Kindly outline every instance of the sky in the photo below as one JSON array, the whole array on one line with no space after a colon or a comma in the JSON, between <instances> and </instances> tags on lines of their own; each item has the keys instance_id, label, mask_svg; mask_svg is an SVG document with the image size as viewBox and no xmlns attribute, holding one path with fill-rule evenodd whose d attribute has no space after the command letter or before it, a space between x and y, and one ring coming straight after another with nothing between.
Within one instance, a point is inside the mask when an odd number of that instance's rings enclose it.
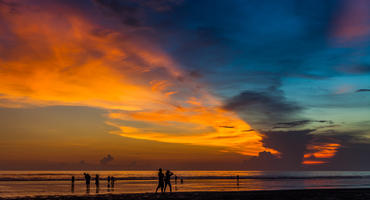
<instances>
[{"instance_id":1,"label":"sky","mask_svg":"<svg viewBox=\"0 0 370 200\"><path fill-rule=\"evenodd\" d=\"M148 170L160 167L171 169L311 170L365 170L370 168L370 36L370 1L364 0L219 0L52 0L0 0L0 170Z\"/></svg>"}]
</instances>

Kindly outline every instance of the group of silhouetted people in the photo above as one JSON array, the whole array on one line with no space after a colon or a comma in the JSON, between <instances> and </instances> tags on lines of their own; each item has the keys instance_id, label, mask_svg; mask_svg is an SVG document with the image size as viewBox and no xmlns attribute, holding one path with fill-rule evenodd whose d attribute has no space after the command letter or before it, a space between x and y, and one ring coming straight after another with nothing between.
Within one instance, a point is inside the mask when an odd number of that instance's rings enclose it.
<instances>
[{"instance_id":1,"label":"group of silhouetted people","mask_svg":"<svg viewBox=\"0 0 370 200\"><path fill-rule=\"evenodd\" d=\"M163 174L162 169L163 168L159 168L158 171L158 185L156 189L156 193L157 193L159 188L160 188L162 193L166 191L167 185L170 189L170 192L172 192L171 180L171 176L174 175L170 170L167 170L165 174ZM175 180L177 183L177 176L175 176Z\"/></svg>"},{"instance_id":2,"label":"group of silhouetted people","mask_svg":"<svg viewBox=\"0 0 370 200\"><path fill-rule=\"evenodd\" d=\"M157 193L159 188L160 188L162 193L167 191L166 190L168 186L171 193L172 191L171 178L174 174L169 170L168 169L164 175L161 168L159 168L158 171L158 185L155 192ZM107 187L109 193L110 189L114 192L115 181L115 177L113 176L108 176L107 179ZM87 173L83 173L86 185L86 192L89 193L90 189L91 175ZM98 174L97 173L95 177L96 193L99 193L100 182L100 178ZM73 176L72 175L71 182L71 191L74 192L75 177ZM174 178L175 180L175 185L177 182L178 177L175 174ZM181 184L183 183L183 179L181 177Z\"/></svg>"},{"instance_id":3,"label":"group of silhouetted people","mask_svg":"<svg viewBox=\"0 0 370 200\"><path fill-rule=\"evenodd\" d=\"M115 181L115 177L113 176L108 176L107 179L107 187L109 192L111 188L112 192L114 189ZM91 179L92 179L90 174L86 173L83 173L84 177L86 186L86 192L89 193L90 191L90 185ZM100 178L98 174L97 173L94 180L95 180L96 189L96 193L99 193L100 183ZM71 182L71 191L74 192L75 177L73 176L72 175Z\"/></svg>"}]
</instances>

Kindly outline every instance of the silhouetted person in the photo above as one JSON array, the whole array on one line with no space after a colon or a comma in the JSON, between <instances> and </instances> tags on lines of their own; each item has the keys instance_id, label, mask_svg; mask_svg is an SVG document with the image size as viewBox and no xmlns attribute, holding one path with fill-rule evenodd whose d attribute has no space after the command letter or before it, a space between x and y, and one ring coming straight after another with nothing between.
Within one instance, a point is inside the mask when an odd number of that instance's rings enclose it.
<instances>
[{"instance_id":1,"label":"silhouetted person","mask_svg":"<svg viewBox=\"0 0 370 200\"><path fill-rule=\"evenodd\" d=\"M161 192L163 193L164 185L164 174L162 172L162 168L159 168L158 173L158 185L156 189L156 194L159 188L161 188Z\"/></svg>"},{"instance_id":2,"label":"silhouetted person","mask_svg":"<svg viewBox=\"0 0 370 200\"><path fill-rule=\"evenodd\" d=\"M76 177L72 176L71 181L71 192L74 193L74 186L75 178Z\"/></svg>"},{"instance_id":3,"label":"silhouetted person","mask_svg":"<svg viewBox=\"0 0 370 200\"><path fill-rule=\"evenodd\" d=\"M239 185L239 175L236 176L237 182L238 187Z\"/></svg>"},{"instance_id":4,"label":"silhouetted person","mask_svg":"<svg viewBox=\"0 0 370 200\"><path fill-rule=\"evenodd\" d=\"M111 181L111 177L109 175L107 178L107 191L110 192Z\"/></svg>"},{"instance_id":5,"label":"silhouetted person","mask_svg":"<svg viewBox=\"0 0 370 200\"><path fill-rule=\"evenodd\" d=\"M88 187L90 186L91 177L88 173L84 173L84 175L87 188Z\"/></svg>"},{"instance_id":6,"label":"silhouetted person","mask_svg":"<svg viewBox=\"0 0 370 200\"><path fill-rule=\"evenodd\" d=\"M86 193L89 193L90 191L90 185L91 177L88 173L84 173L86 185Z\"/></svg>"},{"instance_id":7,"label":"silhouetted person","mask_svg":"<svg viewBox=\"0 0 370 200\"><path fill-rule=\"evenodd\" d=\"M183 180L182 177L180 182L182 183L180 184L183 184Z\"/></svg>"},{"instance_id":8,"label":"silhouetted person","mask_svg":"<svg viewBox=\"0 0 370 200\"><path fill-rule=\"evenodd\" d=\"M169 186L170 190L170 192L172 192L172 188L170 180L172 175L174 174L168 170L167 169L165 176L165 180L164 178L165 182L164 193L166 190L167 186Z\"/></svg>"},{"instance_id":9,"label":"silhouetted person","mask_svg":"<svg viewBox=\"0 0 370 200\"><path fill-rule=\"evenodd\" d=\"M100 184L99 175L98 173L95 177L95 182L96 190L98 190Z\"/></svg>"},{"instance_id":10,"label":"silhouetted person","mask_svg":"<svg viewBox=\"0 0 370 200\"><path fill-rule=\"evenodd\" d=\"M178 178L176 174L175 176L175 184L177 184L177 178Z\"/></svg>"},{"instance_id":11,"label":"silhouetted person","mask_svg":"<svg viewBox=\"0 0 370 200\"><path fill-rule=\"evenodd\" d=\"M111 175L110 180L111 191L114 191L115 183L115 178L116 177L112 176Z\"/></svg>"},{"instance_id":12,"label":"silhouetted person","mask_svg":"<svg viewBox=\"0 0 370 200\"><path fill-rule=\"evenodd\" d=\"M111 178L111 187L114 188L115 181L115 177L113 175Z\"/></svg>"}]
</instances>

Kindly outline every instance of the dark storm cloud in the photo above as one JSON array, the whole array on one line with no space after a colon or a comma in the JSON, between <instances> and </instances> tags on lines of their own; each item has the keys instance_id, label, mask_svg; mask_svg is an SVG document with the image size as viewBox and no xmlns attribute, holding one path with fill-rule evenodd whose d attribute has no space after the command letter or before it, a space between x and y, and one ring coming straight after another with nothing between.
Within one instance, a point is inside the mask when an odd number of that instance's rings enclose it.
<instances>
[{"instance_id":1,"label":"dark storm cloud","mask_svg":"<svg viewBox=\"0 0 370 200\"><path fill-rule=\"evenodd\" d=\"M287 113L295 112L300 109L298 106L295 106L291 103L286 102L286 101L283 96L277 95L279 96L272 95L266 92L244 91L243 92L236 96L235 96L228 100L228 101L224 107L225 108L229 110L238 110L246 108L257 104L261 104L265 106L266 110L271 110L272 112L276 111L280 113L283 112L289 112Z\"/></svg>"},{"instance_id":2,"label":"dark storm cloud","mask_svg":"<svg viewBox=\"0 0 370 200\"><path fill-rule=\"evenodd\" d=\"M227 100L224 106L225 109L234 111L240 113L245 117L247 122L254 123L261 123L268 122L272 125L278 123L283 119L289 119L295 116L298 112L302 110L302 107L293 102L288 101L283 95L281 91L274 89L268 89L270 90L257 92L255 91L244 91L237 95Z\"/></svg>"},{"instance_id":3,"label":"dark storm cloud","mask_svg":"<svg viewBox=\"0 0 370 200\"><path fill-rule=\"evenodd\" d=\"M310 134L313 130L301 130L299 131L274 131L266 132L263 141L264 145L268 147L273 148L281 152L281 161L283 162L281 167L286 168L292 167L293 168L300 168L303 156L306 149L306 146L312 138Z\"/></svg>"},{"instance_id":4,"label":"dark storm cloud","mask_svg":"<svg viewBox=\"0 0 370 200\"><path fill-rule=\"evenodd\" d=\"M100 162L102 165L106 165L114 160L114 159L109 153L107 156L103 157L100 161Z\"/></svg>"},{"instance_id":5,"label":"dark storm cloud","mask_svg":"<svg viewBox=\"0 0 370 200\"><path fill-rule=\"evenodd\" d=\"M293 131L272 131L266 132L264 137L263 142L266 147L277 149L281 153L279 156L271 154L270 152L261 152L258 156L250 158L244 161L244 165L246 169L255 170L338 170L367 170L370 166L370 162L368 158L370 154L370 140L366 137L367 131L358 131L342 132L332 130L325 134L314 134L315 129L310 130ZM311 152L307 149L307 145L318 146L325 144L333 144L331 143L340 144L339 148L333 157L329 158L309 158L327 162L326 164L318 165L303 165L302 163L304 154Z\"/></svg>"},{"instance_id":6,"label":"dark storm cloud","mask_svg":"<svg viewBox=\"0 0 370 200\"><path fill-rule=\"evenodd\" d=\"M327 168L334 170L369 170L370 166L370 161L369 157L370 153L370 144L368 143L350 143L352 144L347 144L340 149L334 158L330 160L329 167Z\"/></svg>"},{"instance_id":7,"label":"dark storm cloud","mask_svg":"<svg viewBox=\"0 0 370 200\"><path fill-rule=\"evenodd\" d=\"M313 131L311 130L302 130L300 131L273 131L265 132L265 135L263 139L264 146L278 150L282 154L279 156L275 156L268 152L261 152L258 157L256 157L249 159L244 162L246 168L251 169L272 170L270 169L281 170L296 170L301 168L301 164L305 150L306 150L306 146L313 136L309 134Z\"/></svg>"},{"instance_id":8,"label":"dark storm cloud","mask_svg":"<svg viewBox=\"0 0 370 200\"><path fill-rule=\"evenodd\" d=\"M321 170L325 169L328 170L368 170L370 167L370 161L368 158L370 154L370 140L367 136L370 130L370 127L367 127L367 130L341 131L329 131L325 134L315 135L316 141L314 141L318 143L323 142L333 142L341 144L337 152L334 157L330 158L328 163L323 166L310 166L310 169Z\"/></svg>"}]
</instances>

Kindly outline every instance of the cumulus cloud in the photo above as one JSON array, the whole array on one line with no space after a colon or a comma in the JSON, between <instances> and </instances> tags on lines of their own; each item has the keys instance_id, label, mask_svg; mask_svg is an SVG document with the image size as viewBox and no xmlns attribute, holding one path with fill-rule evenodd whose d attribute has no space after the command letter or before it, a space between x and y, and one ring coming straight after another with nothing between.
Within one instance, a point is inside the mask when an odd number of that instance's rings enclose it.
<instances>
[{"instance_id":1,"label":"cumulus cloud","mask_svg":"<svg viewBox=\"0 0 370 200\"><path fill-rule=\"evenodd\" d=\"M113 155L112 157L109 153L108 155L104 157L100 160L100 164L105 165L106 165L113 161L114 160Z\"/></svg>"},{"instance_id":2,"label":"cumulus cloud","mask_svg":"<svg viewBox=\"0 0 370 200\"><path fill-rule=\"evenodd\" d=\"M282 120L287 119L294 118L297 113L302 110L302 107L293 102L288 101L284 96L282 92L276 89L271 89L267 91L244 91L237 95L227 100L223 107L228 110L231 110L242 114L245 119L249 122L255 125L263 124L265 129L269 121L271 126L276 123Z\"/></svg>"}]
</instances>

